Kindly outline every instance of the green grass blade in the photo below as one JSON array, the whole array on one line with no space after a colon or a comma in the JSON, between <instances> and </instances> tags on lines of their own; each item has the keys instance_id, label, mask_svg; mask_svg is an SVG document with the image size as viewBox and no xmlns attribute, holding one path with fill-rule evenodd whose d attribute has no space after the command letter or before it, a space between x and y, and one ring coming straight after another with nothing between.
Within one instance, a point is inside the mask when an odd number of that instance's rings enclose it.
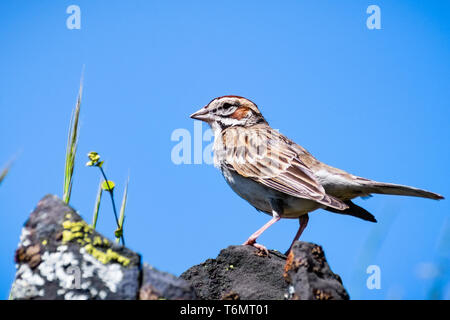
<instances>
[{"instance_id":1,"label":"green grass blade","mask_svg":"<svg viewBox=\"0 0 450 320\"><path fill-rule=\"evenodd\" d=\"M129 181L129 177L128 177L124 191L122 202L120 210L119 223L119 227L118 229L120 233L118 234L116 235L116 243L119 243L120 237L121 235L123 238L123 228L125 217L125 210L127 201L128 187ZM122 237L122 241L124 242L124 240ZM120 236L118 237L117 235L118 235Z\"/></svg>"},{"instance_id":2,"label":"green grass blade","mask_svg":"<svg viewBox=\"0 0 450 320\"><path fill-rule=\"evenodd\" d=\"M100 206L102 195L103 190L102 185L102 181L100 181L97 195L96 199L95 208L94 206L93 220L92 225L94 229L96 228Z\"/></svg>"},{"instance_id":3,"label":"green grass blade","mask_svg":"<svg viewBox=\"0 0 450 320\"><path fill-rule=\"evenodd\" d=\"M10 169L11 165L9 163L7 166L6 165L2 171L1 170L0 177L0 184L1 184L3 180L4 180Z\"/></svg>"},{"instance_id":4,"label":"green grass blade","mask_svg":"<svg viewBox=\"0 0 450 320\"><path fill-rule=\"evenodd\" d=\"M16 155L6 164L0 173L0 184L1 184L9 172L17 157L17 155Z\"/></svg>"},{"instance_id":5,"label":"green grass blade","mask_svg":"<svg viewBox=\"0 0 450 320\"><path fill-rule=\"evenodd\" d=\"M68 204L70 200L72 188L73 180L73 174L74 170L76 153L78 141L79 129L79 118L82 95L83 83L83 77L81 78L79 91L76 106L72 113L69 128L68 139L66 148L65 169L64 173L63 196L63 201Z\"/></svg>"}]
</instances>

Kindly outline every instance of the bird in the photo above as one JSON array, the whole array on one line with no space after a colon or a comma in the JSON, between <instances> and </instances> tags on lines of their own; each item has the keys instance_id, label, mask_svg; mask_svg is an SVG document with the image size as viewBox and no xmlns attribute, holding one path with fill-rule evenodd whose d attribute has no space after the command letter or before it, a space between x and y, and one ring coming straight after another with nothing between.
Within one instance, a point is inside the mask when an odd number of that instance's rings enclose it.
<instances>
[{"instance_id":1,"label":"bird","mask_svg":"<svg viewBox=\"0 0 450 320\"><path fill-rule=\"evenodd\" d=\"M268 254L267 248L256 242L257 238L272 225L283 218L299 220L299 228L286 254L288 254L296 241L300 238L308 223L310 213L318 209L323 209L334 213L353 216L371 222L377 222L373 214L351 201L358 197L366 198L374 194L398 195L420 197L438 200L445 199L442 195L413 187L397 184L380 182L357 176L319 161L305 149L271 127L264 117L255 103L248 99L235 95L225 95L212 100L205 106L192 114L190 118L206 122L211 128L214 135L213 151L214 155L214 164L221 172L231 189L259 211L271 215L271 219L247 239L243 244L254 247Z\"/></svg>"}]
</instances>

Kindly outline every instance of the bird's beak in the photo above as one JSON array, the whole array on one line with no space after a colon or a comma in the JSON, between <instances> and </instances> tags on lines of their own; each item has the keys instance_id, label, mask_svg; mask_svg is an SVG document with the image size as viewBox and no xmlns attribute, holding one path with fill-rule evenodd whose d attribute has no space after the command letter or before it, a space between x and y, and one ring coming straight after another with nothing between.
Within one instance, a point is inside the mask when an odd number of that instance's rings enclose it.
<instances>
[{"instance_id":1,"label":"bird's beak","mask_svg":"<svg viewBox=\"0 0 450 320\"><path fill-rule=\"evenodd\" d=\"M208 108L203 108L199 110L190 115L190 118L199 120L203 121L208 122L212 119L210 115L209 110L206 109Z\"/></svg>"}]
</instances>

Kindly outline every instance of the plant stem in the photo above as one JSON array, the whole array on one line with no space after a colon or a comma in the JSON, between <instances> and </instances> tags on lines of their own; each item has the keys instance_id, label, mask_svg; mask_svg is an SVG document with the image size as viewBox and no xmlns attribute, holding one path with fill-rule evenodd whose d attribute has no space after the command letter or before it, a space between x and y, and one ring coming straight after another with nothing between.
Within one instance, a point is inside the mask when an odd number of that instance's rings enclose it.
<instances>
[{"instance_id":1,"label":"plant stem","mask_svg":"<svg viewBox=\"0 0 450 320\"><path fill-rule=\"evenodd\" d=\"M109 184L108 180L104 171L102 167L99 166L99 168L106 183L108 187L108 192L110 195L112 203L115 220L118 228L120 228L117 212L115 204L113 192L110 187ZM122 244L125 246L125 243L123 235L121 237Z\"/></svg>"}]
</instances>

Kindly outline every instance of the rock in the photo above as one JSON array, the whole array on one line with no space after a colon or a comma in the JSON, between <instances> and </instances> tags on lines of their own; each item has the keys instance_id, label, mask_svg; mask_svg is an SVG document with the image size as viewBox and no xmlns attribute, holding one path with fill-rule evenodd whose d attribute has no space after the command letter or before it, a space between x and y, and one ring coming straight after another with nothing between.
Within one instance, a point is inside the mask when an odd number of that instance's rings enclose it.
<instances>
[{"instance_id":1,"label":"rock","mask_svg":"<svg viewBox=\"0 0 450 320\"><path fill-rule=\"evenodd\" d=\"M288 255L284 274L285 278L290 285L290 299L309 300L346 300L350 298L344 287L340 277L332 272L325 258L323 249L319 246L311 243L303 242L296 242Z\"/></svg>"},{"instance_id":2,"label":"rock","mask_svg":"<svg viewBox=\"0 0 450 320\"><path fill-rule=\"evenodd\" d=\"M127 248L115 244L98 233L84 221L74 210L67 206L55 196L48 195L42 199L30 216L23 229L19 245L15 255L17 266L16 276L10 294L10 299L136 299L138 290L140 270L140 256Z\"/></svg>"},{"instance_id":3,"label":"rock","mask_svg":"<svg viewBox=\"0 0 450 320\"><path fill-rule=\"evenodd\" d=\"M231 246L222 250L216 259L209 259L203 263L190 268L180 276L193 286L199 299L266 299L284 299L288 289L288 284L283 277L283 270L286 260L285 256L278 252L274 251L270 251L268 256L261 255L259 250L249 246Z\"/></svg>"},{"instance_id":4,"label":"rock","mask_svg":"<svg viewBox=\"0 0 450 320\"><path fill-rule=\"evenodd\" d=\"M19 245L15 255L17 270L10 294L10 299L138 299L145 291L140 289L140 282L142 278L144 285L153 284L158 291L158 298L194 298L186 292L193 291L184 281L168 274L157 271L149 271L151 267L145 267L142 273L140 255L123 246L118 245L102 236L90 226L73 210L55 196L48 195L42 199L30 216L23 229Z\"/></svg>"},{"instance_id":5,"label":"rock","mask_svg":"<svg viewBox=\"0 0 450 320\"><path fill-rule=\"evenodd\" d=\"M17 270L10 294L10 299L140 299L144 300L167 299L179 299L188 300L197 299L252 300L273 299L350 299L339 277L330 270L321 247L311 243L297 242L288 257L276 251L269 251L268 255L251 246L231 246L222 250L216 259L210 259L184 272L180 278L165 272L160 271L147 264L141 265L140 255L123 246L118 245L98 233L72 209L55 196L49 195L40 201L24 226L15 258Z\"/></svg>"},{"instance_id":6,"label":"rock","mask_svg":"<svg viewBox=\"0 0 450 320\"><path fill-rule=\"evenodd\" d=\"M262 255L260 251L250 246L231 246L221 251L216 259L209 259L199 265L192 267L181 275L183 279L187 280L194 288L199 299L225 299L234 300L241 299L245 300L284 299L320 300L329 299L350 299L339 277L331 271L326 261L321 247L311 243L297 241L288 257L276 251L269 251L269 255Z\"/></svg>"},{"instance_id":7,"label":"rock","mask_svg":"<svg viewBox=\"0 0 450 320\"><path fill-rule=\"evenodd\" d=\"M191 300L196 299L195 291L193 289L186 281L166 272L162 272L145 263L143 269L143 275L142 284L140 290L140 300L155 300L159 299L180 300Z\"/></svg>"}]
</instances>

